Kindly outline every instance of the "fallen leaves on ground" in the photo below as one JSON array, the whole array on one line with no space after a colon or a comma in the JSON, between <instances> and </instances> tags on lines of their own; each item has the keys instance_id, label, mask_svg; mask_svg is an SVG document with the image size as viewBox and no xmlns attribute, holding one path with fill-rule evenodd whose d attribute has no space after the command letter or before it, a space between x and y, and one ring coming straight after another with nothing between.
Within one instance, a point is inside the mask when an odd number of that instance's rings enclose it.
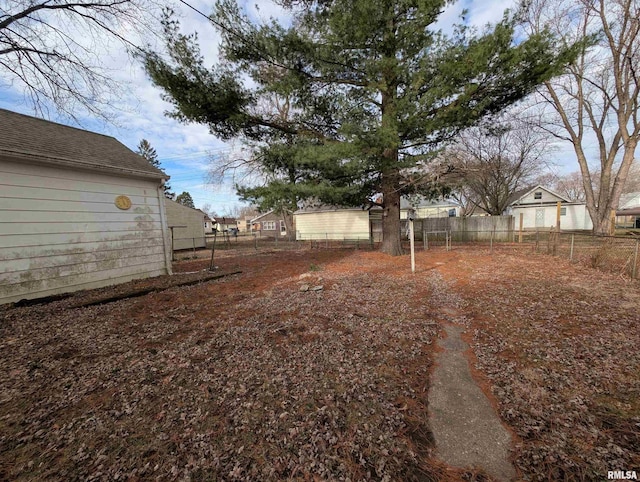
<instances>
[{"instance_id":1,"label":"fallen leaves on ground","mask_svg":"<svg viewBox=\"0 0 640 482\"><path fill-rule=\"evenodd\" d=\"M497 253L491 256L468 252L460 263L460 271L449 274L449 278L458 280L455 290L463 295L466 312L472 313L475 332L473 346L479 368L493 383L493 393L499 401L500 414L520 439L515 451L517 465L528 480L602 480L609 470L633 469L640 466L640 332L638 309L640 305L640 283L576 265L550 256Z\"/></svg>"},{"instance_id":2,"label":"fallen leaves on ground","mask_svg":"<svg viewBox=\"0 0 640 482\"><path fill-rule=\"evenodd\" d=\"M0 351L0 425L0 478L16 480L40 479L134 480L148 478L192 480L419 480L438 478L439 465L427 462L432 444L428 427L426 401L432 342L438 326L425 321L425 307L412 302L413 283L351 269L344 272L322 269L327 262L339 262L345 253L288 253L229 261L247 273L197 286L173 288L138 298L83 308L70 308L92 292L45 305L3 310ZM322 290L300 292L300 283L323 286ZM194 261L186 269L200 266Z\"/></svg>"}]
</instances>

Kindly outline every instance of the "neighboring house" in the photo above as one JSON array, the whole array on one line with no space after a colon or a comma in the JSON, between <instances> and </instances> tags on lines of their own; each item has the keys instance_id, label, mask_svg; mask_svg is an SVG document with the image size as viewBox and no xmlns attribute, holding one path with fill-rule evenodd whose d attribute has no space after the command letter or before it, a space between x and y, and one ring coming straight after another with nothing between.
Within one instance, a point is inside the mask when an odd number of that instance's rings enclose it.
<instances>
[{"instance_id":1,"label":"neighboring house","mask_svg":"<svg viewBox=\"0 0 640 482\"><path fill-rule=\"evenodd\" d=\"M616 212L616 226L620 228L627 228L640 229L640 192L630 193L622 195L619 204L619 208Z\"/></svg>"},{"instance_id":2,"label":"neighboring house","mask_svg":"<svg viewBox=\"0 0 640 482\"><path fill-rule=\"evenodd\" d=\"M548 229L556 227L557 211L557 203L561 201L560 226L562 230L590 230L594 227L584 202L572 202L565 197L545 187L539 185L532 188L528 188L517 192L512 195L509 205L505 213L515 216L515 228L518 229L520 214L523 213L523 229Z\"/></svg>"},{"instance_id":3,"label":"neighboring house","mask_svg":"<svg viewBox=\"0 0 640 482\"><path fill-rule=\"evenodd\" d=\"M252 220L254 216L246 216L241 219L238 219L237 224L237 225L239 232L244 233L249 232L252 230L252 226L251 221Z\"/></svg>"},{"instance_id":4,"label":"neighboring house","mask_svg":"<svg viewBox=\"0 0 640 482\"><path fill-rule=\"evenodd\" d=\"M0 109L0 304L25 299L31 299L85 289L102 287L136 279L171 273L171 257L164 205L163 183L168 177L114 138Z\"/></svg>"},{"instance_id":5,"label":"neighboring house","mask_svg":"<svg viewBox=\"0 0 640 482\"><path fill-rule=\"evenodd\" d=\"M203 215L204 223L204 228L205 234L212 233L213 233L215 224L215 221L206 213L200 210Z\"/></svg>"},{"instance_id":6,"label":"neighboring house","mask_svg":"<svg viewBox=\"0 0 640 482\"><path fill-rule=\"evenodd\" d=\"M343 240L370 239L373 234L375 238L381 219L381 210L375 208L370 210L359 208L339 208L322 206L297 211L293 214L297 240Z\"/></svg>"},{"instance_id":7,"label":"neighboring house","mask_svg":"<svg viewBox=\"0 0 640 482\"><path fill-rule=\"evenodd\" d=\"M219 232L228 232L233 229L233 230L238 229L237 224L237 219L232 217L217 217L215 220L215 228Z\"/></svg>"},{"instance_id":8,"label":"neighboring house","mask_svg":"<svg viewBox=\"0 0 640 482\"><path fill-rule=\"evenodd\" d=\"M251 231L259 233L262 236L278 237L287 235L286 223L285 222L282 215L275 213L273 209L250 220L250 225L252 226Z\"/></svg>"},{"instance_id":9,"label":"neighboring house","mask_svg":"<svg viewBox=\"0 0 640 482\"><path fill-rule=\"evenodd\" d=\"M416 219L430 218L435 217L456 217L460 215L460 206L454 202L449 200L427 200L423 199L413 203L409 200L403 197L401 200L401 204L400 219L407 219L407 213L412 207L416 213Z\"/></svg>"},{"instance_id":10,"label":"neighboring house","mask_svg":"<svg viewBox=\"0 0 640 482\"><path fill-rule=\"evenodd\" d=\"M629 208L616 211L616 227L623 228L640 229L640 206L635 208Z\"/></svg>"},{"instance_id":11,"label":"neighboring house","mask_svg":"<svg viewBox=\"0 0 640 482\"><path fill-rule=\"evenodd\" d=\"M636 192L632 193L628 193L621 196L618 209L622 210L627 209L640 208L640 192Z\"/></svg>"},{"instance_id":12,"label":"neighboring house","mask_svg":"<svg viewBox=\"0 0 640 482\"><path fill-rule=\"evenodd\" d=\"M169 199L165 197L165 205L167 221L168 226L171 231L171 237L173 250L178 250L200 248L205 247L205 242L204 213L200 210L189 207Z\"/></svg>"}]
</instances>

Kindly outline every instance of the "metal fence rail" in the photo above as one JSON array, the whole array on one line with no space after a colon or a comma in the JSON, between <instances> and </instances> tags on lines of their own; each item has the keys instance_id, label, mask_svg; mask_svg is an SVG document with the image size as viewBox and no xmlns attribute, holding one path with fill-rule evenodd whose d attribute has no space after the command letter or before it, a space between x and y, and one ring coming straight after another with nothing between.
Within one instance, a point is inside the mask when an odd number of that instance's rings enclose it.
<instances>
[{"instance_id":1,"label":"metal fence rail","mask_svg":"<svg viewBox=\"0 0 640 482\"><path fill-rule=\"evenodd\" d=\"M636 279L640 278L640 237L628 236L601 236L580 232L557 232L553 230L530 230L519 232L510 228L503 230L493 229L493 225L487 222L479 232L467 229L462 231L444 230L428 230L432 225L428 223L415 223L416 245L418 249L455 249L465 246L492 250L498 247L502 250L508 249L525 254L535 253L556 256L567 259L572 262ZM249 233L231 234L206 235L204 248L201 238L181 238L179 245L187 248L174 251L174 259L206 256L206 252L211 250L215 239L216 251L233 251L249 253L272 250L329 249L354 249L373 250L379 248L381 241L380 233L341 233L319 232L293 237L282 236L272 237ZM404 222L401 228L401 236L404 248L408 248L407 227Z\"/></svg>"},{"instance_id":2,"label":"metal fence rail","mask_svg":"<svg viewBox=\"0 0 640 482\"><path fill-rule=\"evenodd\" d=\"M533 253L542 254L560 257L582 265L622 275L634 279L640 278L640 238L629 236L603 236L586 233L570 232L559 232L552 230L525 231L518 233L509 230L502 232L495 232L487 239L484 232L476 234L468 231L461 233L451 232L449 236L450 243L448 249L455 249L463 246L485 248L491 251L496 247L507 249L524 254ZM425 249L440 248L446 248L446 238L442 235L437 238L434 234L428 233L428 243L424 244Z\"/></svg>"}]
</instances>

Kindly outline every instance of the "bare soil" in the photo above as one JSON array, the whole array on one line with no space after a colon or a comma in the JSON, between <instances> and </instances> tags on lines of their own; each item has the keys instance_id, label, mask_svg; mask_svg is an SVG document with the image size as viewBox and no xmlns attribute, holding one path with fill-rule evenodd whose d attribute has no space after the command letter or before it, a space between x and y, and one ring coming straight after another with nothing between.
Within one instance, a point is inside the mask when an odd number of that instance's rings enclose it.
<instances>
[{"instance_id":1,"label":"bare soil","mask_svg":"<svg viewBox=\"0 0 640 482\"><path fill-rule=\"evenodd\" d=\"M410 274L408 257L391 258L375 252L307 249L238 256L226 252L215 260L221 272L241 270L241 274L96 306L77 307L111 293L113 289L93 290L46 304L23 307L0 307L0 480L490 480L477 469L455 470L436 459L429 423L428 389L442 324L453 319L467 327L474 373L517 441L512 454L520 478L586 480L606 477L606 471L640 467L640 375L639 284L547 257L463 249L418 253L416 275ZM166 287L182 276L206 277L207 258L176 263L176 276L121 285L117 290L138 289L151 282Z\"/></svg>"}]
</instances>

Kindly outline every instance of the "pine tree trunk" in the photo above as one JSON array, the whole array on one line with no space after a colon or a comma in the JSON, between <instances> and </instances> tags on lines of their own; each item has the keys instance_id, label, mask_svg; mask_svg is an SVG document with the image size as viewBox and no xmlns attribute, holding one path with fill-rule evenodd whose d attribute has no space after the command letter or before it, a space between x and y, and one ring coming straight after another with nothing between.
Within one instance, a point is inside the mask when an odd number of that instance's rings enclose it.
<instances>
[{"instance_id":1,"label":"pine tree trunk","mask_svg":"<svg viewBox=\"0 0 640 482\"><path fill-rule=\"evenodd\" d=\"M382 220L383 239L381 249L381 251L392 256L396 256L404 254L401 244L400 221L400 195L394 182L394 176L387 175L383 175L383 198L384 208Z\"/></svg>"}]
</instances>

